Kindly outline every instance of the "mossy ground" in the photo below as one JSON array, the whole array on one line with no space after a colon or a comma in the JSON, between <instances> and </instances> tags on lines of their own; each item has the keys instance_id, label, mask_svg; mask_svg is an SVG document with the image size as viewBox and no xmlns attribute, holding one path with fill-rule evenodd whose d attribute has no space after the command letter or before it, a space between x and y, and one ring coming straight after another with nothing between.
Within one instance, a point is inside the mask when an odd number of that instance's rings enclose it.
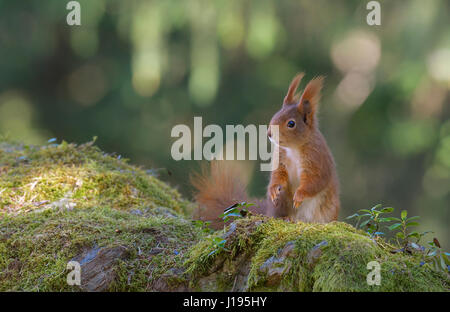
<instances>
[{"instance_id":1,"label":"mossy ground","mask_svg":"<svg viewBox=\"0 0 450 312\"><path fill-rule=\"evenodd\" d=\"M211 251L211 245L206 241L202 241L192 248L190 256L186 263L189 272L198 279L211 273L211 267L223 262L223 267L217 277L222 290L230 290L233 284L233 277L238 269L237 261L243 253L250 256L251 264L246 288L251 291L414 291L450 291L450 280L445 274L434 271L427 265L421 266L419 255L394 254L382 247L367 236L364 232L357 230L351 225L341 222L334 222L327 224L292 223L277 219L262 217L253 217L237 220L235 234L228 239L224 249L212 256L207 256ZM283 274L280 282L272 286L267 286L267 277L260 267L271 257L277 257L284 246L290 242L294 244L294 256L283 259L283 264L287 269ZM367 280L368 273L367 264L372 261L379 261L381 269L381 285L368 285ZM321 253L316 262L312 263L308 259L310 251L322 242L326 242L321 248Z\"/></svg>"},{"instance_id":2,"label":"mossy ground","mask_svg":"<svg viewBox=\"0 0 450 312\"><path fill-rule=\"evenodd\" d=\"M243 262L250 261L250 268L244 280L248 290L331 291L449 291L448 277L434 271L428 266L419 266L419 257L391 253L374 242L364 233L345 223L336 222L325 225L294 223L257 216L236 220L234 229L226 240L225 248L212 255L212 238L224 235L222 230L208 235L188 219L194 204L183 199L178 192L144 170L131 165L117 156L104 153L91 142L81 145L64 143L41 146L29 146L0 140L0 291L78 291L77 286L69 286L66 281L68 261L92 248L124 246L128 254L115 265L116 279L107 289L114 291L152 291L154 282L172 270L179 268L184 274L169 275L168 284L189 283L196 290L199 280L210 274L213 266L221 266L213 280L216 290L231 290L236 282L236 275ZM295 243L295 257L286 258L283 263L288 268L277 285L267 285L267 275L259 268L271 257L276 256L289 241ZM374 260L381 264L382 281L380 286L370 286L366 284L367 263ZM308 259L310 250L323 241L327 241L317 262L311 264Z\"/></svg>"},{"instance_id":3,"label":"mossy ground","mask_svg":"<svg viewBox=\"0 0 450 312\"><path fill-rule=\"evenodd\" d=\"M60 291L78 290L73 286L67 285L66 278L68 272L65 267L69 261L84 250L95 247L125 246L128 251L127 257L117 267L117 279L110 289L128 291L148 290L152 282L167 270L181 265L189 247L201 238L202 232L184 217L192 207L191 203L182 199L179 193L144 170L128 164L125 160L102 152L90 142L80 146L66 143L43 146L28 146L0 141L0 290ZM156 247L160 249L159 254L151 255L151 250Z\"/></svg>"},{"instance_id":4,"label":"mossy ground","mask_svg":"<svg viewBox=\"0 0 450 312\"><path fill-rule=\"evenodd\" d=\"M0 142L0 171L2 175L0 181L0 210L9 214L17 214L39 209L47 202L53 202L66 198L72 203L81 208L106 205L118 210L127 210L142 206L153 208L161 206L185 213L193 206L188 202L182 199L179 193L142 169L129 165L126 160L104 153L91 142L79 146L64 142L58 145L52 144L40 147Z\"/></svg>"}]
</instances>

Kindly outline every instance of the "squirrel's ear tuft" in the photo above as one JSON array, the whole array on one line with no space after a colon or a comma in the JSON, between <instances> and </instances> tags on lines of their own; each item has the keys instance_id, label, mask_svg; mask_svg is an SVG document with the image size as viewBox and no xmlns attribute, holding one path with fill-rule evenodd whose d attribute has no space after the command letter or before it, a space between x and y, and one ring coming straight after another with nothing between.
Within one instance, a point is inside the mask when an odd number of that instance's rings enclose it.
<instances>
[{"instance_id":1,"label":"squirrel's ear tuft","mask_svg":"<svg viewBox=\"0 0 450 312\"><path fill-rule=\"evenodd\" d=\"M297 107L300 113L304 114L304 119L306 123L312 125L313 123L313 119L317 110L318 104L320 100L321 96L321 90L323 86L324 76L318 76L310 81L307 85L301 97Z\"/></svg>"},{"instance_id":2,"label":"squirrel's ear tuft","mask_svg":"<svg viewBox=\"0 0 450 312\"><path fill-rule=\"evenodd\" d=\"M283 106L296 103L295 94L296 91L304 75L304 73L300 73L296 75L291 82L286 96L285 97L283 102Z\"/></svg>"}]
</instances>

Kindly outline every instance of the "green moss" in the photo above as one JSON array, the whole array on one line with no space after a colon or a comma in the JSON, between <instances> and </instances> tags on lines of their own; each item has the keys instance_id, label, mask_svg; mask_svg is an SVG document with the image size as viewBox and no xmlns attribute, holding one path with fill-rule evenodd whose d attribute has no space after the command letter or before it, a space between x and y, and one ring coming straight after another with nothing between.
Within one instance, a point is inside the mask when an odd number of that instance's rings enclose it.
<instances>
[{"instance_id":1,"label":"green moss","mask_svg":"<svg viewBox=\"0 0 450 312\"><path fill-rule=\"evenodd\" d=\"M196 276L201 276L208 272L213 264L217 261L225 262L228 260L232 260L243 252L252 250L253 246L258 240L257 236L254 230L260 222L263 222L267 218L258 216L251 219L239 219L234 222L238 225L236 229L228 239L224 249L220 249L217 253L210 255L210 254L215 248L211 241L215 238L223 236L225 232L221 231L217 231L202 240L190 250L189 258L185 261L186 273Z\"/></svg>"},{"instance_id":2,"label":"green moss","mask_svg":"<svg viewBox=\"0 0 450 312\"><path fill-rule=\"evenodd\" d=\"M239 267L237 259L243 252L250 256L251 265L247 282L248 289L255 291L279 290L302 291L450 291L450 280L442 273L437 273L427 266L421 266L419 257L400 254L392 254L370 239L367 235L348 224L340 222L324 224L291 223L280 220L259 217L255 218L237 220L235 234L228 239L226 246L231 252L222 251L213 257L208 257L208 245L203 241L192 248L190 256L186 263L189 272L198 280L203 276L211 273L219 262L227 268L219 270L235 274ZM280 251L289 243L294 244L292 255L280 259L281 264L285 269L279 282L274 285L267 285L267 271L260 269L270 257L280 257ZM367 281L368 270L366 265L372 261L379 261L381 268L381 286L368 286ZM311 260L311 251L315 248L321 250L316 260ZM250 233L247 229L253 229Z\"/></svg>"},{"instance_id":3,"label":"green moss","mask_svg":"<svg viewBox=\"0 0 450 312\"><path fill-rule=\"evenodd\" d=\"M104 153L90 143L79 146L65 143L40 147L0 142L0 290L57 291L72 291L78 289L66 283L67 272L66 265L71 259L90 248L124 246L128 252L115 269L117 277L110 290L140 291L149 289L153 281L172 268L181 266L184 261L188 248L202 237L202 232L183 217L193 205L182 199L178 192L141 169L130 165L124 160ZM162 252L156 255L150 255L153 247L161 248Z\"/></svg>"},{"instance_id":4,"label":"green moss","mask_svg":"<svg viewBox=\"0 0 450 312\"><path fill-rule=\"evenodd\" d=\"M171 289L189 283L192 288L202 290L226 290L239 289L256 291L449 291L449 277L436 272L426 265L419 266L420 259L414 255L394 254L348 224L339 222L320 224L294 223L258 216L236 220L231 229L215 232L208 236L188 219L193 204L181 198L179 193L144 170L128 164L126 160L104 153L91 142L79 146L66 143L38 147L0 141L0 291L22 290L33 291L78 291L77 287L67 285L67 262L94 248L123 246L127 252L114 266L115 278L107 289L115 291L147 291L157 289L154 285L167 285ZM367 263L374 260L381 264L381 286L370 286L366 284ZM211 240L216 237L226 237L225 248L211 255L214 247ZM270 277L267 268L269 259L274 260L275 269L284 269L277 280ZM287 245L294 247L289 255L280 255ZM318 250L318 256L311 261L311 250Z\"/></svg>"},{"instance_id":5,"label":"green moss","mask_svg":"<svg viewBox=\"0 0 450 312\"><path fill-rule=\"evenodd\" d=\"M163 273L169 268L179 266L182 262L189 246L200 238L199 233L186 220L175 218L167 218L156 216L146 217L136 216L126 212L108 208L97 209L75 209L69 212L49 211L12 217L5 217L1 222L1 233L0 250L2 250L0 261L0 270L4 273L0 279L0 290L74 290L66 282L67 273L65 269L68 262L86 248L101 247L125 246L130 252L118 268L119 281L126 277L126 283L116 283L115 290L144 290L154 279ZM148 256L152 247L164 247L164 252L152 258ZM12 262L18 262L19 269L11 269Z\"/></svg>"},{"instance_id":6,"label":"green moss","mask_svg":"<svg viewBox=\"0 0 450 312\"><path fill-rule=\"evenodd\" d=\"M0 145L0 171L2 175L0 181L0 211L17 214L39 209L48 202L55 202L63 198L79 207L87 207L108 205L116 209L135 209L138 205L153 208L160 206L166 207L182 213L187 213L192 208L192 204L182 199L179 193L154 177L146 173L143 169L127 164L126 160L104 153L91 142L78 146L74 144L63 143L58 145L49 145L41 147L7 143L3 141Z\"/></svg>"}]
</instances>

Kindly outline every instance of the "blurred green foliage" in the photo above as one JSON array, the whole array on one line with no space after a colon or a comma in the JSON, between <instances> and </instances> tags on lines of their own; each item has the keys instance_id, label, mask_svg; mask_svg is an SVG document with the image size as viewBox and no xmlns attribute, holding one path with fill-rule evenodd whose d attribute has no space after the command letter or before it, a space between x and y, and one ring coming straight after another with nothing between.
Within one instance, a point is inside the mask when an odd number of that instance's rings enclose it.
<instances>
[{"instance_id":1,"label":"blurred green foliage","mask_svg":"<svg viewBox=\"0 0 450 312\"><path fill-rule=\"evenodd\" d=\"M137 163L154 168L167 168L171 174L162 174L162 178L177 186L187 197L191 197L187 174L199 165L194 161L173 161L170 156L172 126L182 123L192 126L194 116L202 116L204 124L267 124L273 114L280 106L290 80L298 71L306 71L308 80L319 73L327 76L320 113L321 127L335 156L341 181L343 217L379 202L420 215L424 229L432 229L448 249L450 243L448 226L450 218L450 26L449 22L450 2L443 0L381 1L382 26L369 26L366 22L366 1L187 0L131 1L107 0L81 0L81 26L67 26L66 0L20 1L0 0L0 132L29 143L42 143L52 137L83 143L97 134L101 148L119 153ZM257 171L256 163L249 162L252 176L251 190L254 195L264 195L268 174Z\"/></svg>"}]
</instances>

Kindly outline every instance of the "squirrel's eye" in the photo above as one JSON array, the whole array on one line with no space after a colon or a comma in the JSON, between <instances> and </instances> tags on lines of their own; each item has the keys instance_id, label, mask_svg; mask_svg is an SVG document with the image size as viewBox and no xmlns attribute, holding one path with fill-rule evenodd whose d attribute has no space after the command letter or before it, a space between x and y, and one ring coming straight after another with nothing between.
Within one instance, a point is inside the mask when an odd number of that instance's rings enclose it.
<instances>
[{"instance_id":1,"label":"squirrel's eye","mask_svg":"<svg viewBox=\"0 0 450 312\"><path fill-rule=\"evenodd\" d=\"M295 121L291 120L289 121L288 121L287 125L290 129L291 128L295 127Z\"/></svg>"}]
</instances>

